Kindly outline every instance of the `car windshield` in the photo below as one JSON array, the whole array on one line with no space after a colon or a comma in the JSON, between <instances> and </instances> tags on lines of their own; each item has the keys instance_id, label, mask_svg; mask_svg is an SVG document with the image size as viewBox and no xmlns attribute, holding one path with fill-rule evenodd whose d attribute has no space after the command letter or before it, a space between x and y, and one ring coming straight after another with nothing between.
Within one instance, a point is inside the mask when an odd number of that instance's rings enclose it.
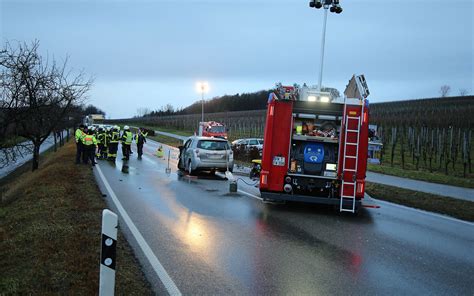
<instances>
[{"instance_id":1,"label":"car windshield","mask_svg":"<svg viewBox=\"0 0 474 296\"><path fill-rule=\"evenodd\" d=\"M225 132L225 127L223 126L212 126L209 130L210 132L215 133L221 133Z\"/></svg>"},{"instance_id":2,"label":"car windshield","mask_svg":"<svg viewBox=\"0 0 474 296\"><path fill-rule=\"evenodd\" d=\"M207 150L224 150L229 149L228 146L227 142L223 141L207 140L200 140L197 145L197 148L199 148Z\"/></svg>"}]
</instances>

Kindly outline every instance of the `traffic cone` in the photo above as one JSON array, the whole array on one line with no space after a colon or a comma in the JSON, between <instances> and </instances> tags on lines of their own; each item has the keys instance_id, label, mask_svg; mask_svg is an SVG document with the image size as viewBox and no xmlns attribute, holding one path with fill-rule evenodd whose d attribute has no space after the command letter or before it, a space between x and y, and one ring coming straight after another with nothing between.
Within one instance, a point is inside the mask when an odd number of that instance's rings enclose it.
<instances>
[{"instance_id":1,"label":"traffic cone","mask_svg":"<svg viewBox=\"0 0 474 296\"><path fill-rule=\"evenodd\" d=\"M160 144L160 146L157 151L156 154L157 157L159 158L163 158L164 156L163 148Z\"/></svg>"}]
</instances>

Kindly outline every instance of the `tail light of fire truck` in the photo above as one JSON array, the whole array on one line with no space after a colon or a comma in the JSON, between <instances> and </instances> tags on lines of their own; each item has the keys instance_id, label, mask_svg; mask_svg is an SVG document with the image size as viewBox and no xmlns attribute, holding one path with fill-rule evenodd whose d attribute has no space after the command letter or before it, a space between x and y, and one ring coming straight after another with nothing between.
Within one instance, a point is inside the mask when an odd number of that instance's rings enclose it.
<instances>
[{"instance_id":1,"label":"tail light of fire truck","mask_svg":"<svg viewBox=\"0 0 474 296\"><path fill-rule=\"evenodd\" d=\"M364 193L365 182L363 181L358 181L357 184L357 194L360 195Z\"/></svg>"},{"instance_id":2,"label":"tail light of fire truck","mask_svg":"<svg viewBox=\"0 0 474 296\"><path fill-rule=\"evenodd\" d=\"M267 177L268 172L263 172L262 170L260 177L260 184L262 188L267 188L268 186L268 181Z\"/></svg>"}]
</instances>

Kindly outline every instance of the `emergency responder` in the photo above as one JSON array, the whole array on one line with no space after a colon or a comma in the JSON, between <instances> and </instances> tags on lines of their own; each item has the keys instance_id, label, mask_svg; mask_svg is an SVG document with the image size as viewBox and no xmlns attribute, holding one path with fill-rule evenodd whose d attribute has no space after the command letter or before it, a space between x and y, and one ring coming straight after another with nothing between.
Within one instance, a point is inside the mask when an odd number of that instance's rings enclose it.
<instances>
[{"instance_id":1,"label":"emergency responder","mask_svg":"<svg viewBox=\"0 0 474 296\"><path fill-rule=\"evenodd\" d=\"M82 139L85 135L84 130L85 126L82 124L76 129L75 133L76 149L76 164L80 164L81 160L81 159L83 156L84 151L83 146Z\"/></svg>"},{"instance_id":2,"label":"emergency responder","mask_svg":"<svg viewBox=\"0 0 474 296\"><path fill-rule=\"evenodd\" d=\"M105 130L101 127L100 127L97 132L96 138L97 140L98 149L97 150L96 156L98 159L102 159L104 154L106 139L106 135Z\"/></svg>"},{"instance_id":3,"label":"emergency responder","mask_svg":"<svg viewBox=\"0 0 474 296\"><path fill-rule=\"evenodd\" d=\"M101 151L101 155L102 159L107 159L108 145L109 140L110 142L111 128L109 127L105 127L103 133L104 140L103 145L103 150Z\"/></svg>"},{"instance_id":4,"label":"emergency responder","mask_svg":"<svg viewBox=\"0 0 474 296\"><path fill-rule=\"evenodd\" d=\"M146 144L146 139L147 133L145 132L140 128L139 127L137 134L135 135L135 139L137 146L138 159L140 159L142 158L143 150L143 146L145 142Z\"/></svg>"},{"instance_id":5,"label":"emergency responder","mask_svg":"<svg viewBox=\"0 0 474 296\"><path fill-rule=\"evenodd\" d=\"M107 156L109 160L111 160L115 161L117 154L119 139L120 138L118 128L117 126L114 126L111 130L109 138L107 142L108 149Z\"/></svg>"},{"instance_id":6,"label":"emergency responder","mask_svg":"<svg viewBox=\"0 0 474 296\"><path fill-rule=\"evenodd\" d=\"M93 129L87 129L86 127L85 131L86 135L83 138L84 151L83 158L83 163L87 165L90 159L92 166L95 166L96 162L95 161L95 153L97 141L93 133Z\"/></svg>"},{"instance_id":7,"label":"emergency responder","mask_svg":"<svg viewBox=\"0 0 474 296\"><path fill-rule=\"evenodd\" d=\"M123 158L121 159L125 160L129 160L130 152L130 147L132 143L133 139L133 135L131 131L129 130L129 126L124 126L124 129L121 138L122 150Z\"/></svg>"}]
</instances>

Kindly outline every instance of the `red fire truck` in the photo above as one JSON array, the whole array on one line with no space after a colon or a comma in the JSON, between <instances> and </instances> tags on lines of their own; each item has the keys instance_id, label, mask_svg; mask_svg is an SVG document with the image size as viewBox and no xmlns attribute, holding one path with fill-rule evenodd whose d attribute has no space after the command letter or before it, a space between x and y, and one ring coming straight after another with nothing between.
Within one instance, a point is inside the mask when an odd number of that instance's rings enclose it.
<instances>
[{"instance_id":1,"label":"red fire truck","mask_svg":"<svg viewBox=\"0 0 474 296\"><path fill-rule=\"evenodd\" d=\"M210 121L206 122L200 122L199 127L199 135L202 136L214 137L227 139L227 131L226 127L222 124L218 122L213 121Z\"/></svg>"},{"instance_id":2,"label":"red fire truck","mask_svg":"<svg viewBox=\"0 0 474 296\"><path fill-rule=\"evenodd\" d=\"M352 78L345 92L353 98L345 98L343 103L332 101L329 93L325 93L306 87L300 88L279 86L277 91L269 95L264 141L260 179L260 189L262 200L295 201L339 205L340 211L357 212L364 194L364 190L368 148L368 118L369 110L367 97L369 93L364 77L360 75Z\"/></svg>"}]
</instances>

